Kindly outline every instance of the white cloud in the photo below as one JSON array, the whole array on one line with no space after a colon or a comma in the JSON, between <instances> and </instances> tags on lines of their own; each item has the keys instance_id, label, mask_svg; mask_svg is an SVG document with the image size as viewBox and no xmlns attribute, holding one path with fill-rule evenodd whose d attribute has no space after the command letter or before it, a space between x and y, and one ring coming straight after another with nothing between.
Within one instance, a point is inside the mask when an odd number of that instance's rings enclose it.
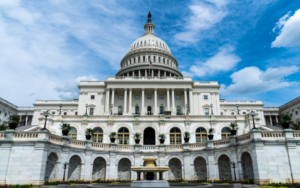
<instances>
[{"instance_id":1,"label":"white cloud","mask_svg":"<svg viewBox=\"0 0 300 188\"><path fill-rule=\"evenodd\" d=\"M190 68L188 72L184 71L183 70L183 74L186 76L191 76L202 77L208 75L206 74L210 75L217 72L226 72L232 70L236 65L239 61L241 61L240 57L239 57L233 53L235 49L232 45L226 45L220 48L218 53L210 58L205 62L199 62L194 65Z\"/></svg>"},{"instance_id":2,"label":"white cloud","mask_svg":"<svg viewBox=\"0 0 300 188\"><path fill-rule=\"evenodd\" d=\"M227 4L227 0L207 0L203 2L198 2L194 4L189 6L190 12L191 10L192 15L186 19L186 23L184 26L184 31L175 35L175 38L180 41L189 42L194 43L192 42L197 42L199 39L199 33L201 30L205 30L209 29L219 22L227 15L227 10L226 12L225 5Z\"/></svg>"},{"instance_id":3,"label":"white cloud","mask_svg":"<svg viewBox=\"0 0 300 188\"><path fill-rule=\"evenodd\" d=\"M299 67L295 66L291 66L289 67L269 68L265 71L260 70L258 67L247 67L238 71L234 73L230 76L232 80L232 84L228 86L222 85L220 92L223 95L238 95L255 94L281 88L292 86L297 86L300 82L290 82L284 79L284 77L295 73L299 71Z\"/></svg>"},{"instance_id":4,"label":"white cloud","mask_svg":"<svg viewBox=\"0 0 300 188\"><path fill-rule=\"evenodd\" d=\"M289 12L279 19L279 20L276 24L276 25L273 29L272 31L274 32L278 30L279 29L280 30L284 25L290 17L291 10L290 12L289 10Z\"/></svg>"},{"instance_id":5,"label":"white cloud","mask_svg":"<svg viewBox=\"0 0 300 188\"><path fill-rule=\"evenodd\" d=\"M71 100L77 98L78 100L79 95L79 91L78 86L80 83L80 81L87 80L92 81L96 81L97 79L92 76L84 76L80 77L77 77L76 79L69 81L64 84L59 85L54 88L59 94L59 97L62 99L67 100Z\"/></svg>"},{"instance_id":6,"label":"white cloud","mask_svg":"<svg viewBox=\"0 0 300 188\"><path fill-rule=\"evenodd\" d=\"M283 28L280 30L280 34L276 37L275 41L273 41L271 46L274 47L291 47L300 46L300 9L298 9L293 16L289 17L288 16L289 13L284 16L285 17L280 18L279 22L276 23L276 27L274 28Z\"/></svg>"}]
</instances>

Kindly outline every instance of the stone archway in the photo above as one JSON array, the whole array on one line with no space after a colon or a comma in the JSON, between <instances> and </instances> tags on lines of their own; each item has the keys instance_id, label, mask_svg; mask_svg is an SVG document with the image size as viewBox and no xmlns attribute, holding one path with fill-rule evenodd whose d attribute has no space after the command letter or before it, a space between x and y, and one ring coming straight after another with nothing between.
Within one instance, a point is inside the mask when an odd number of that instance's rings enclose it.
<instances>
[{"instance_id":1,"label":"stone archway","mask_svg":"<svg viewBox=\"0 0 300 188\"><path fill-rule=\"evenodd\" d=\"M194 161L194 165L195 179L201 179L205 178L206 180L207 176L207 168L205 159L202 157L197 157Z\"/></svg>"},{"instance_id":2,"label":"stone archway","mask_svg":"<svg viewBox=\"0 0 300 188\"><path fill-rule=\"evenodd\" d=\"M131 179L131 163L129 159L125 158L124 158L120 160L118 164L118 179L122 179L129 180Z\"/></svg>"},{"instance_id":3,"label":"stone archway","mask_svg":"<svg viewBox=\"0 0 300 188\"><path fill-rule=\"evenodd\" d=\"M45 181L51 181L57 179L58 179L59 175L57 173L57 166L58 156L54 153L52 153L48 156L46 164Z\"/></svg>"},{"instance_id":4,"label":"stone archway","mask_svg":"<svg viewBox=\"0 0 300 188\"><path fill-rule=\"evenodd\" d=\"M75 155L73 156L72 156L69 162L68 173L68 180L75 180L80 179L81 169L81 160L79 156Z\"/></svg>"},{"instance_id":5,"label":"stone archway","mask_svg":"<svg viewBox=\"0 0 300 188\"><path fill-rule=\"evenodd\" d=\"M95 159L93 165L92 179L95 180L99 179L104 180L105 180L106 168L106 161L101 157L99 157Z\"/></svg>"},{"instance_id":6,"label":"stone archway","mask_svg":"<svg viewBox=\"0 0 300 188\"><path fill-rule=\"evenodd\" d=\"M242 163L243 177L245 180L250 179L254 179L253 167L252 160L252 159L249 153L248 152L244 152L242 155L241 160Z\"/></svg>"},{"instance_id":7,"label":"stone archway","mask_svg":"<svg viewBox=\"0 0 300 188\"><path fill-rule=\"evenodd\" d=\"M175 179L182 178L182 165L180 160L176 158L174 158L170 160L169 163L169 179Z\"/></svg>"},{"instance_id":8,"label":"stone archway","mask_svg":"<svg viewBox=\"0 0 300 188\"><path fill-rule=\"evenodd\" d=\"M155 145L155 139L156 141L155 136L155 130L153 128L149 127L145 129L144 132L143 138L144 140L144 145Z\"/></svg>"},{"instance_id":9,"label":"stone archway","mask_svg":"<svg viewBox=\"0 0 300 188\"><path fill-rule=\"evenodd\" d=\"M228 179L226 180L231 180L232 178L231 171L231 167L230 160L227 155L223 155L219 157L218 161L219 175L219 179L221 180Z\"/></svg>"}]
</instances>

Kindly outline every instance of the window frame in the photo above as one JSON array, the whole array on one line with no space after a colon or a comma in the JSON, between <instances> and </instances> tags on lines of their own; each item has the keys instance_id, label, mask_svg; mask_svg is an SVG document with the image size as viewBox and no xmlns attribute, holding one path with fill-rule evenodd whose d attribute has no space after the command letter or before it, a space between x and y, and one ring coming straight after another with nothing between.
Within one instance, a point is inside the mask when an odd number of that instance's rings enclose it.
<instances>
[{"instance_id":1,"label":"window frame","mask_svg":"<svg viewBox=\"0 0 300 188\"><path fill-rule=\"evenodd\" d=\"M196 142L197 143L206 142L208 138L207 130L206 129L202 127L198 127L195 132ZM205 132L202 132L201 129L205 130ZM201 131L197 132L198 128L199 130Z\"/></svg>"},{"instance_id":2,"label":"window frame","mask_svg":"<svg viewBox=\"0 0 300 188\"><path fill-rule=\"evenodd\" d=\"M68 133L68 137L72 139L77 139L77 129L75 127L71 127L71 129ZM72 132L72 130L76 130L76 132Z\"/></svg>"},{"instance_id":3,"label":"window frame","mask_svg":"<svg viewBox=\"0 0 300 188\"><path fill-rule=\"evenodd\" d=\"M123 95L118 95L118 100L123 100Z\"/></svg>"},{"instance_id":4,"label":"window frame","mask_svg":"<svg viewBox=\"0 0 300 188\"><path fill-rule=\"evenodd\" d=\"M175 100L180 100L181 99L180 95L176 95L175 98Z\"/></svg>"},{"instance_id":5,"label":"window frame","mask_svg":"<svg viewBox=\"0 0 300 188\"><path fill-rule=\"evenodd\" d=\"M221 138L224 139L230 138L231 134L231 131L230 133L231 129L228 127L223 127L221 131ZM230 130L230 131L228 132L223 132L223 129Z\"/></svg>"},{"instance_id":6,"label":"window frame","mask_svg":"<svg viewBox=\"0 0 300 188\"><path fill-rule=\"evenodd\" d=\"M98 143L103 143L103 133L103 129L99 127L97 127L93 129L94 133L92 136L92 141ZM102 132L98 132L94 131L97 129L101 129L102 131Z\"/></svg>"},{"instance_id":7,"label":"window frame","mask_svg":"<svg viewBox=\"0 0 300 188\"><path fill-rule=\"evenodd\" d=\"M164 95L159 95L159 100L163 100L164 99ZM161 99L161 97L162 97L162 98Z\"/></svg>"},{"instance_id":8,"label":"window frame","mask_svg":"<svg viewBox=\"0 0 300 188\"><path fill-rule=\"evenodd\" d=\"M209 108L204 108L204 113L205 115L209 115ZM207 110L207 111L206 112L206 110Z\"/></svg>"},{"instance_id":9,"label":"window frame","mask_svg":"<svg viewBox=\"0 0 300 188\"><path fill-rule=\"evenodd\" d=\"M135 100L140 100L140 95L135 95Z\"/></svg>"},{"instance_id":10,"label":"window frame","mask_svg":"<svg viewBox=\"0 0 300 188\"><path fill-rule=\"evenodd\" d=\"M204 100L208 100L208 95L204 95L203 98Z\"/></svg>"},{"instance_id":11,"label":"window frame","mask_svg":"<svg viewBox=\"0 0 300 188\"><path fill-rule=\"evenodd\" d=\"M129 134L130 136L130 133L128 129L124 127L122 127L118 130L117 135L117 144L124 145L129 145L130 139ZM125 128L128 132L124 132ZM119 132L122 130L123 130L123 132ZM120 142L121 140L121 144Z\"/></svg>"},{"instance_id":12,"label":"window frame","mask_svg":"<svg viewBox=\"0 0 300 188\"><path fill-rule=\"evenodd\" d=\"M151 100L152 99L152 95L147 95L147 100ZM150 98L149 99L149 97L150 97Z\"/></svg>"},{"instance_id":13,"label":"window frame","mask_svg":"<svg viewBox=\"0 0 300 188\"><path fill-rule=\"evenodd\" d=\"M94 115L94 108L89 108L89 115Z\"/></svg>"},{"instance_id":14,"label":"window frame","mask_svg":"<svg viewBox=\"0 0 300 188\"><path fill-rule=\"evenodd\" d=\"M180 129L176 127L174 127L170 130L170 138L169 142L170 140L170 145L178 145L182 144L182 134ZM177 129L181 132L177 132L175 131L176 132L171 132L173 129Z\"/></svg>"}]
</instances>

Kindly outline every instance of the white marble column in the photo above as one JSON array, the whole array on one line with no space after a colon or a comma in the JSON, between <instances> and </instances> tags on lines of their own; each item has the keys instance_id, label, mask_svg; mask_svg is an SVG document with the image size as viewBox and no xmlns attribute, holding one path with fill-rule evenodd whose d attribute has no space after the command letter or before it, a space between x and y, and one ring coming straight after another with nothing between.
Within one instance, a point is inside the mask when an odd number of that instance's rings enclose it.
<instances>
[{"instance_id":1,"label":"white marble column","mask_svg":"<svg viewBox=\"0 0 300 188\"><path fill-rule=\"evenodd\" d=\"M129 102L128 106L129 110L127 111L129 111L129 115L133 114L132 113L132 88L129 88Z\"/></svg>"},{"instance_id":2,"label":"white marble column","mask_svg":"<svg viewBox=\"0 0 300 188\"><path fill-rule=\"evenodd\" d=\"M153 72L151 74L153 75L151 75L153 79L154 75L154 71L153 68L151 72Z\"/></svg>"},{"instance_id":3,"label":"white marble column","mask_svg":"<svg viewBox=\"0 0 300 188\"><path fill-rule=\"evenodd\" d=\"M186 114L188 110L187 108L186 110L186 105L188 104L187 101L187 90L188 89L184 88L184 106L185 112L184 113Z\"/></svg>"},{"instance_id":4,"label":"white marble column","mask_svg":"<svg viewBox=\"0 0 300 188\"><path fill-rule=\"evenodd\" d=\"M112 103L114 107L114 98L115 90L116 89L112 88L112 92L111 101L111 105ZM111 110L113 114L113 109L111 109ZM112 106L112 108L113 108L113 107Z\"/></svg>"},{"instance_id":5,"label":"white marble column","mask_svg":"<svg viewBox=\"0 0 300 188\"><path fill-rule=\"evenodd\" d=\"M139 77L141 77L141 71L139 69L138 75L139 73Z\"/></svg>"},{"instance_id":6,"label":"white marble column","mask_svg":"<svg viewBox=\"0 0 300 188\"><path fill-rule=\"evenodd\" d=\"M164 77L166 77L166 71L164 71Z\"/></svg>"},{"instance_id":7,"label":"white marble column","mask_svg":"<svg viewBox=\"0 0 300 188\"><path fill-rule=\"evenodd\" d=\"M25 127L26 126L27 126L28 119L28 115L26 115ZM277 118L277 117L276 116L276 118Z\"/></svg>"},{"instance_id":8,"label":"white marble column","mask_svg":"<svg viewBox=\"0 0 300 188\"><path fill-rule=\"evenodd\" d=\"M279 117L275 116L276 120L276 125L278 125L278 118Z\"/></svg>"},{"instance_id":9,"label":"white marble column","mask_svg":"<svg viewBox=\"0 0 300 188\"><path fill-rule=\"evenodd\" d=\"M135 75L134 70L132 73L132 77L136 76Z\"/></svg>"},{"instance_id":10,"label":"white marble column","mask_svg":"<svg viewBox=\"0 0 300 188\"><path fill-rule=\"evenodd\" d=\"M270 114L269 118L270 122L270 125L274 126L273 125L272 120L272 116Z\"/></svg>"},{"instance_id":11,"label":"white marble column","mask_svg":"<svg viewBox=\"0 0 300 188\"><path fill-rule=\"evenodd\" d=\"M124 108L123 113L126 114L127 112L127 88L125 88L124 91Z\"/></svg>"},{"instance_id":12,"label":"white marble column","mask_svg":"<svg viewBox=\"0 0 300 188\"><path fill-rule=\"evenodd\" d=\"M158 70L158 78L160 78L160 70Z\"/></svg>"},{"instance_id":13,"label":"white marble column","mask_svg":"<svg viewBox=\"0 0 300 188\"><path fill-rule=\"evenodd\" d=\"M110 91L109 90L111 89L106 89L106 99L105 110L105 114L109 114L109 99Z\"/></svg>"},{"instance_id":14,"label":"white marble column","mask_svg":"<svg viewBox=\"0 0 300 188\"><path fill-rule=\"evenodd\" d=\"M157 115L157 88L154 88L154 115Z\"/></svg>"},{"instance_id":15,"label":"white marble column","mask_svg":"<svg viewBox=\"0 0 300 188\"><path fill-rule=\"evenodd\" d=\"M144 106L144 101L145 103L144 96L145 90L146 89L142 88L142 98L141 96L142 100L142 104L141 115L145 115Z\"/></svg>"},{"instance_id":16,"label":"white marble column","mask_svg":"<svg viewBox=\"0 0 300 188\"><path fill-rule=\"evenodd\" d=\"M175 109L175 97L174 94L175 96L174 92L174 88L172 88L172 115L175 115L176 114Z\"/></svg>"},{"instance_id":17,"label":"white marble column","mask_svg":"<svg viewBox=\"0 0 300 188\"><path fill-rule=\"evenodd\" d=\"M189 89L189 101L190 105L189 103L190 113L188 114L192 115L193 113L193 93L192 89Z\"/></svg>"},{"instance_id":18,"label":"white marble column","mask_svg":"<svg viewBox=\"0 0 300 188\"><path fill-rule=\"evenodd\" d=\"M201 93L197 93L198 101L198 105L197 103L198 107L198 115L203 115L205 114L201 114L203 109L202 110L201 101Z\"/></svg>"},{"instance_id":19,"label":"white marble column","mask_svg":"<svg viewBox=\"0 0 300 188\"><path fill-rule=\"evenodd\" d=\"M167 111L170 111L170 101L169 92L169 88L167 88Z\"/></svg>"}]
</instances>

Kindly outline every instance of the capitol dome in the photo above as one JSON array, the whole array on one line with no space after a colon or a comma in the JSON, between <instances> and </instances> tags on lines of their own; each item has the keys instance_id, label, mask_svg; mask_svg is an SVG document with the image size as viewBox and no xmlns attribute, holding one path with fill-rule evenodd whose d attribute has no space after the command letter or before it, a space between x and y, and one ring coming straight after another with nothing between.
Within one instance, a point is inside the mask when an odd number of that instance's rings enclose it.
<instances>
[{"instance_id":1,"label":"capitol dome","mask_svg":"<svg viewBox=\"0 0 300 188\"><path fill-rule=\"evenodd\" d=\"M182 77L182 73L177 69L178 63L176 59L172 54L167 44L161 39L157 37L154 33L155 25L151 21L151 13L149 12L148 16L148 20L144 27L145 31L144 35L133 42L130 47L127 54L125 55L120 64L121 68L117 73L116 76L139 76L137 77L145 76L152 77L156 76L161 77L171 76ZM149 69L150 61L153 66L150 71Z\"/></svg>"}]
</instances>

